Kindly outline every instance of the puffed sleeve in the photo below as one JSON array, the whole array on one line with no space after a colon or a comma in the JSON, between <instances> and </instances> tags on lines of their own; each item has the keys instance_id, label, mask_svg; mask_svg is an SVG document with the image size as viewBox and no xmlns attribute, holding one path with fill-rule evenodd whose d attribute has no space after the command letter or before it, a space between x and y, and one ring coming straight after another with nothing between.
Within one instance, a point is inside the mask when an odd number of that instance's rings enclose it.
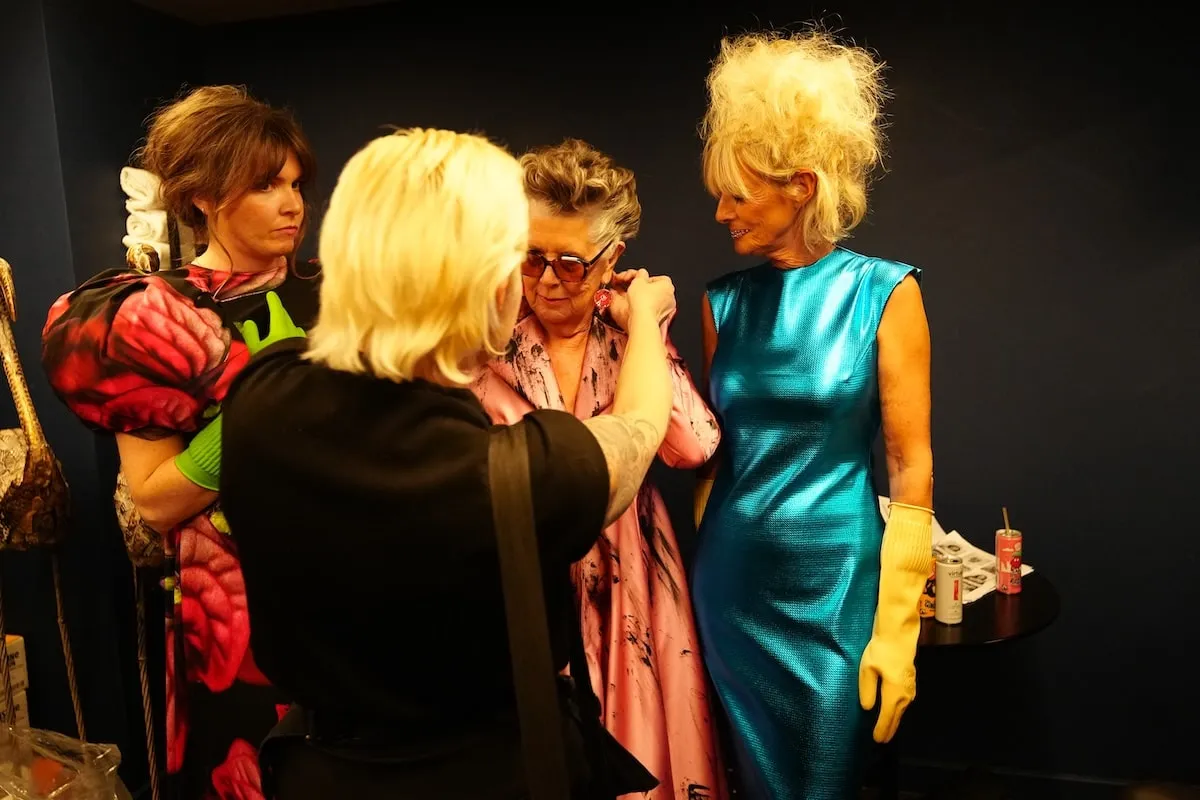
<instances>
[{"instance_id":1,"label":"puffed sleeve","mask_svg":"<svg viewBox=\"0 0 1200 800\"><path fill-rule=\"evenodd\" d=\"M80 420L94 430L156 438L179 433L193 433L222 398L232 377L249 358L244 344L233 341L216 310L198 305L184 283L159 274L149 275L135 271L115 270L100 274L59 299L51 306L42 335L42 364L54 392Z\"/></svg>"}]
</instances>

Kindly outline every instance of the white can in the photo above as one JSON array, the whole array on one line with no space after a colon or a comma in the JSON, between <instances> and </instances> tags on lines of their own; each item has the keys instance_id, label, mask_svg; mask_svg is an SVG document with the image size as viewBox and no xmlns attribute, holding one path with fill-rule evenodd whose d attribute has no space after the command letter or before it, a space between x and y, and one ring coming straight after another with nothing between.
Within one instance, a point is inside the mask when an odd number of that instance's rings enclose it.
<instances>
[{"instance_id":1,"label":"white can","mask_svg":"<svg viewBox=\"0 0 1200 800\"><path fill-rule=\"evenodd\" d=\"M939 555L935 569L935 620L945 624L957 624L962 622L963 614L962 589L963 577L963 563L960 557Z\"/></svg>"}]
</instances>

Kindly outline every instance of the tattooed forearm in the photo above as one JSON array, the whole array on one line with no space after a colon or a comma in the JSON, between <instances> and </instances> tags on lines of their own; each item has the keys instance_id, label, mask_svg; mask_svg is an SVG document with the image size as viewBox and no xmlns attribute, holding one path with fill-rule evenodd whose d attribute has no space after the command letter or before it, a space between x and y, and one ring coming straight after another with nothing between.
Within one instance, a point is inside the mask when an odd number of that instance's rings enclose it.
<instances>
[{"instance_id":1,"label":"tattooed forearm","mask_svg":"<svg viewBox=\"0 0 1200 800\"><path fill-rule=\"evenodd\" d=\"M609 524L619 517L633 502L664 436L654 425L642 418L616 415L603 415L583 421L600 445L606 460L610 477L610 496L605 525Z\"/></svg>"}]
</instances>

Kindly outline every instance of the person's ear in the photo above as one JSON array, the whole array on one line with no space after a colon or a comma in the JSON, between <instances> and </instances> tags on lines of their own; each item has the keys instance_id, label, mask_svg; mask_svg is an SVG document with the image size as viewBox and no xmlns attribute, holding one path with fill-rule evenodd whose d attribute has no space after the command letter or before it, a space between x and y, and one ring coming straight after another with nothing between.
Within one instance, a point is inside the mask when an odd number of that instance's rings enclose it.
<instances>
[{"instance_id":1,"label":"person's ear","mask_svg":"<svg viewBox=\"0 0 1200 800\"><path fill-rule=\"evenodd\" d=\"M602 277L602 283L606 285L611 284L616 265L625 251L626 247L624 241L619 241L614 244Z\"/></svg>"},{"instance_id":2,"label":"person's ear","mask_svg":"<svg viewBox=\"0 0 1200 800\"><path fill-rule=\"evenodd\" d=\"M802 207L816 194L818 177L812 170L801 170L793 173L787 184L788 193L792 200Z\"/></svg>"}]
</instances>

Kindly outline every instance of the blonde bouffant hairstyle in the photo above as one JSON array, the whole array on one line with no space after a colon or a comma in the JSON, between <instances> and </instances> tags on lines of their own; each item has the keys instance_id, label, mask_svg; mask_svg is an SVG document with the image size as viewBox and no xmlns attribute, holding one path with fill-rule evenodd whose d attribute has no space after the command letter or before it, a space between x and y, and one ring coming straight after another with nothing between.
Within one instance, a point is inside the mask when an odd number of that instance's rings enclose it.
<instances>
[{"instance_id":1,"label":"blonde bouffant hairstyle","mask_svg":"<svg viewBox=\"0 0 1200 800\"><path fill-rule=\"evenodd\" d=\"M335 369L402 382L422 378L441 384L466 385L482 359L500 355L509 341L521 296L519 266L527 251L529 217L519 164L511 154L481 136L443 130L411 128L373 140L347 162L334 189L321 227L319 249L323 272L319 318L310 334L309 358ZM504 308L497 306L497 291L506 287Z\"/></svg>"},{"instance_id":2,"label":"blonde bouffant hairstyle","mask_svg":"<svg viewBox=\"0 0 1200 800\"><path fill-rule=\"evenodd\" d=\"M533 149L520 158L526 194L531 201L545 206L554 214L583 214L592 217L591 235L595 243L602 244L615 240L626 241L635 237L640 230L641 212L634 173L630 170L615 164L611 158L580 139L568 138L559 144Z\"/></svg>"},{"instance_id":3,"label":"blonde bouffant hairstyle","mask_svg":"<svg viewBox=\"0 0 1200 800\"><path fill-rule=\"evenodd\" d=\"M798 223L809 247L841 241L859 224L867 212L867 187L872 170L882 161L882 105L888 94L880 76L885 65L865 49L841 43L824 31L814 30L795 34L775 32L753 33L723 40L708 77L709 105L701 127L704 177L707 188L713 195L751 196L743 174L746 169L782 186L798 171L809 170L817 176L815 196L803 207Z\"/></svg>"}]
</instances>

